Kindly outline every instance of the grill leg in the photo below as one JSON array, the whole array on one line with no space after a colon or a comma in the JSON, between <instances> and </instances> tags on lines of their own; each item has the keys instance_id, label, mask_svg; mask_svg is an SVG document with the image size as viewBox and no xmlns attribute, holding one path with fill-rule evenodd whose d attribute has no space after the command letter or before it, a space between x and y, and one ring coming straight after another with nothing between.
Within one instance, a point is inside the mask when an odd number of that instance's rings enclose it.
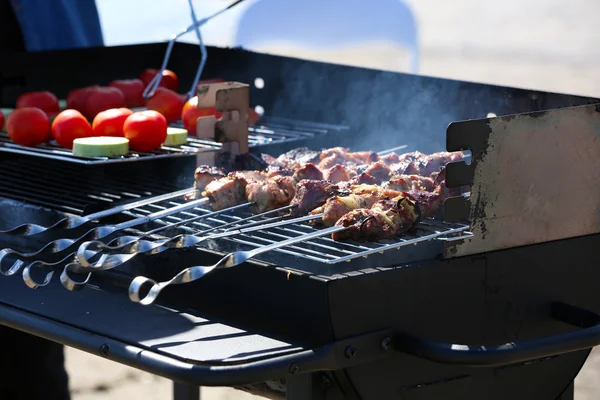
<instances>
[{"instance_id":1,"label":"grill leg","mask_svg":"<svg viewBox=\"0 0 600 400\"><path fill-rule=\"evenodd\" d=\"M574 381L565 391L558 400L574 400Z\"/></svg>"},{"instance_id":2,"label":"grill leg","mask_svg":"<svg viewBox=\"0 0 600 400\"><path fill-rule=\"evenodd\" d=\"M286 400L325 400L325 391L317 374L302 374L295 377L287 378L287 389Z\"/></svg>"},{"instance_id":3,"label":"grill leg","mask_svg":"<svg viewBox=\"0 0 600 400\"><path fill-rule=\"evenodd\" d=\"M200 400L200 387L194 386L173 382L173 400Z\"/></svg>"}]
</instances>

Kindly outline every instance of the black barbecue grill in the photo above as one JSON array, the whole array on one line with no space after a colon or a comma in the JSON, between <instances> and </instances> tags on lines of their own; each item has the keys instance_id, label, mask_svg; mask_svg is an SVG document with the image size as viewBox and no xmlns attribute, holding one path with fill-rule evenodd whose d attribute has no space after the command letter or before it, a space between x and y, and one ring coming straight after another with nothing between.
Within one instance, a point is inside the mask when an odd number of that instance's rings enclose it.
<instances>
[{"instance_id":1,"label":"black barbecue grill","mask_svg":"<svg viewBox=\"0 0 600 400\"><path fill-rule=\"evenodd\" d=\"M58 279L64 265L56 269L48 284L35 291L24 285L21 272L0 279L0 323L191 385L232 386L271 398L304 399L567 399L573 396L573 381L593 346L600 344L598 289L598 232L596 184L600 117L595 99L339 66L230 49L210 48L206 77L224 77L241 82L265 81L264 89L251 88L250 103L264 107L267 118L250 135L265 136L263 130L304 140L271 140L250 149L275 155L299 146L382 150L407 144L406 151L471 151L470 162L449 164L446 181L449 187L470 186L470 193L446 200L443 218L424 219L417 231L390 242L335 242L306 220L289 224L277 214L257 215L244 206L216 215L202 202L168 215L168 210L190 203L178 197L132 208L70 230L52 229L31 236L27 230L0 234L3 247L25 252L36 251L51 240L80 237L94 227L123 224L124 230L101 238L106 243L126 236L150 241L167 240L182 234L216 235L244 226L247 231L203 241L199 246L163 249L152 254L139 254L118 267L94 272L89 279L73 270L69 277L85 284L70 286ZM191 187L197 157L146 157L146 161L111 163L98 161L75 163L30 150L26 153L0 152L1 230L23 224L50 226L68 215L83 216L121 204ZM129 75L160 59L163 44L20 55L0 69L3 105L9 105L21 91L43 88L65 95L68 88L107 81ZM189 266L210 266L232 251L257 249L311 233L316 237L255 256L239 267L219 269L192 283L167 287L153 305L143 306L129 300L128 289L134 277L145 276L158 281L168 280ZM176 45L171 62L184 82L192 80L195 66L187 61L198 51L193 45ZM52 263L78 250L79 243L67 246L63 243L33 258ZM38 264L26 270L38 284L52 268ZM160 219L133 225L128 221L162 211ZM84 74L72 61L84 58L91 64ZM485 118L491 112L501 117Z\"/></svg>"}]
</instances>

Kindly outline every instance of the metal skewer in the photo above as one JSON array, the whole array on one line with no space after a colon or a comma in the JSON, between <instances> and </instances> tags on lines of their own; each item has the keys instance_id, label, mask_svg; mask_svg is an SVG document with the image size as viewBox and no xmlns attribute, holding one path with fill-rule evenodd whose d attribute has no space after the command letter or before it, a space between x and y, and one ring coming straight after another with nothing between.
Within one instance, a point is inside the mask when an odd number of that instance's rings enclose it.
<instances>
[{"instance_id":1,"label":"metal skewer","mask_svg":"<svg viewBox=\"0 0 600 400\"><path fill-rule=\"evenodd\" d=\"M134 302L149 305L155 301L162 290L171 285L189 283L202 278L214 270L217 269L229 268L237 266L260 254L281 248L286 246L320 237L336 232L348 229L351 227L338 226L334 226L329 228L285 240L281 242L277 242L248 251L239 251L233 252L225 256L219 261L211 266L195 266L185 269L176 275L171 280L162 282L157 282L149 278L141 276L136 277L131 283L128 291L130 299ZM149 292L145 296L141 296L141 290L147 285L151 285Z\"/></svg>"},{"instance_id":2,"label":"metal skewer","mask_svg":"<svg viewBox=\"0 0 600 400\"><path fill-rule=\"evenodd\" d=\"M36 259L43 258L50 255L63 257L69 252L75 251L75 245L88 240L96 240L101 238L105 238L118 232L127 229L140 225L186 210L193 208L208 202L208 199L204 198L185 203L174 207L163 210L141 217L115 225L107 225L94 228L78 238L74 239L59 239L50 242L37 251L28 253L22 253L9 248L0 250L0 274L7 276L15 275L24 264L23 259ZM5 259L12 255L18 257L11 267L7 269L2 268L2 264Z\"/></svg>"},{"instance_id":3,"label":"metal skewer","mask_svg":"<svg viewBox=\"0 0 600 400\"><path fill-rule=\"evenodd\" d=\"M89 267L83 267L77 263L71 263L66 266L61 274L61 281L66 288L70 290L77 290L82 288L89 280L93 272L106 271L117 267L129 261L136 256L144 254L158 254L166 250L176 248L187 248L195 246L207 240L211 240L239 235L267 229L279 227L296 223L309 221L321 218L323 214L316 214L251 227L247 228L245 227L220 233L204 236L184 234L176 236L170 239L163 239L156 241L149 241L143 240L136 242L135 250L131 252L118 254L102 254L98 262L89 265ZM70 277L70 272L79 274L84 273L88 274L83 281L78 281ZM87 248L85 257L95 252Z\"/></svg>"},{"instance_id":4,"label":"metal skewer","mask_svg":"<svg viewBox=\"0 0 600 400\"><path fill-rule=\"evenodd\" d=\"M79 248L76 254L77 259L81 267L92 267L87 255L95 256L100 252L105 253L109 253L117 251L124 251L126 254L134 256L138 254L146 253L151 250L144 250L149 244L161 242L165 242L165 244L158 246L170 245L169 242L178 243L177 237L188 236L198 237L213 231L222 229L246 221L279 212L288 210L296 207L295 205L287 206L254 215L197 232L193 235L179 235L169 239L162 239L158 241L151 241L142 239L167 229L170 229L202 219L206 219L222 213L225 211L232 211L249 205L254 203L246 203L241 205L235 206L222 210L190 218L149 231L138 237L133 237L132 240L123 240L123 238L118 238L107 244L101 241L89 241L82 244ZM244 226L239 228L231 228L230 232L234 232L254 226L263 226L267 221L261 220ZM280 220L288 216L275 217L274 220ZM174 248L189 247L179 245ZM215 237L223 237L216 234Z\"/></svg>"},{"instance_id":5,"label":"metal skewer","mask_svg":"<svg viewBox=\"0 0 600 400\"><path fill-rule=\"evenodd\" d=\"M232 211L254 204L250 202L207 213L180 221L176 223L168 224L149 231L140 236L123 236L113 239L108 245L99 240L89 241L82 244L77 252L73 252L60 260L55 262L49 262L41 260L37 260L25 266L23 270L23 278L27 286L34 289L47 285L50 281L55 271L48 271L41 282L33 278L31 271L36 268L45 269L53 269L65 267L67 263L71 263L80 268L90 267L92 257L97 259L99 254L106 250L113 251L117 251L121 249L128 249L132 251L137 248L137 243L144 238L160 232L203 219L207 219L226 212ZM194 233L197 235L202 235L220 228L237 224L241 222L293 208L295 206L286 206L281 208L265 212L208 229ZM19 270L22 264L16 262L6 273L14 274ZM248 227L269 222L264 220L256 223L244 225L244 227ZM279 220L283 217L277 217L269 220ZM0 257L0 266L2 261L2 257ZM88 247L92 247L91 251Z\"/></svg>"},{"instance_id":6,"label":"metal skewer","mask_svg":"<svg viewBox=\"0 0 600 400\"><path fill-rule=\"evenodd\" d=\"M144 206L150 204L167 200L193 193L193 189L182 190L149 198L118 206L95 213L80 217L78 216L69 216L62 219L51 225L46 227L35 224L23 224L8 230L0 230L0 234L6 234L26 236L31 236L52 230L70 230L81 226L92 221L115 215L121 212Z\"/></svg>"}]
</instances>

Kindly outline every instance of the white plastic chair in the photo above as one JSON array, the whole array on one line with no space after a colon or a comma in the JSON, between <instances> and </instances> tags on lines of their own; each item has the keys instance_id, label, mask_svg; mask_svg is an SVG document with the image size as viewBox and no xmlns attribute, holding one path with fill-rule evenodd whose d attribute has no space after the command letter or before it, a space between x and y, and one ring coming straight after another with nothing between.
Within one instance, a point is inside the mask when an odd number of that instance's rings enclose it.
<instances>
[{"instance_id":1,"label":"white plastic chair","mask_svg":"<svg viewBox=\"0 0 600 400\"><path fill-rule=\"evenodd\" d=\"M251 50L255 46L272 40L287 41L322 49L349 45L362 42L375 40L393 42L409 52L410 60L410 72L417 73L419 66L419 55L417 23L410 8L400 0L256 0L242 12L233 45Z\"/></svg>"}]
</instances>

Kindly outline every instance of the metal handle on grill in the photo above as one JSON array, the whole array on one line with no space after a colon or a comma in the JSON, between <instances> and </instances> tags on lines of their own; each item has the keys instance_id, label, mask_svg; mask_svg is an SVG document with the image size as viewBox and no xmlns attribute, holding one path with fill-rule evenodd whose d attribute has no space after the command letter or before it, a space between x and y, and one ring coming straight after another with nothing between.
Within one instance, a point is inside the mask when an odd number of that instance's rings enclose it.
<instances>
[{"instance_id":1,"label":"metal handle on grill","mask_svg":"<svg viewBox=\"0 0 600 400\"><path fill-rule=\"evenodd\" d=\"M157 282L149 278L141 276L136 277L131 283L129 287L129 296L132 301L145 305L149 305L153 303L164 288L171 285L189 283L200 279L216 269L235 267L242 264L257 255L293 244L320 237L349 228L342 226L334 226L329 228L291 238L281 242L278 242L249 251L239 251L228 254L212 266L196 266L185 269L176 275L170 281ZM141 294L142 289L150 284L150 289L144 297Z\"/></svg>"},{"instance_id":2,"label":"metal handle on grill","mask_svg":"<svg viewBox=\"0 0 600 400\"><path fill-rule=\"evenodd\" d=\"M23 253L10 249L4 249L0 250L0 274L7 276L13 275L20 270L24 263L23 259L39 259L48 256L65 258L70 253L74 254L76 245L87 240L95 240L108 237L117 232L136 226L195 207L208 202L208 199L200 199L192 201L170 208L153 213L133 220L110 226L102 226L92 229L80 237L75 239L61 239L50 242L37 251L28 253ZM12 256L17 258L9 268L4 268L3 264L5 260L9 259L9 264ZM52 261L48 263L44 261L39 265L55 265Z\"/></svg>"},{"instance_id":3,"label":"metal handle on grill","mask_svg":"<svg viewBox=\"0 0 600 400\"><path fill-rule=\"evenodd\" d=\"M0 234L6 234L26 236L31 236L36 235L53 230L69 230L74 229L94 220L103 218L150 204L159 202L183 196L194 192L193 188L152 197L118 206L82 217L75 216L71 216L64 218L49 226L43 226L35 224L23 224L7 230L0 230Z\"/></svg>"},{"instance_id":4,"label":"metal handle on grill","mask_svg":"<svg viewBox=\"0 0 600 400\"><path fill-rule=\"evenodd\" d=\"M524 341L507 343L494 346L476 346L445 343L422 339L406 333L396 333L392 345L398 351L439 363L459 365L473 367L487 367L502 366L544 358L587 349L600 345L600 315L596 313L578 307L563 303L555 303L551 305L552 319L583 328L575 331Z\"/></svg>"}]
</instances>

